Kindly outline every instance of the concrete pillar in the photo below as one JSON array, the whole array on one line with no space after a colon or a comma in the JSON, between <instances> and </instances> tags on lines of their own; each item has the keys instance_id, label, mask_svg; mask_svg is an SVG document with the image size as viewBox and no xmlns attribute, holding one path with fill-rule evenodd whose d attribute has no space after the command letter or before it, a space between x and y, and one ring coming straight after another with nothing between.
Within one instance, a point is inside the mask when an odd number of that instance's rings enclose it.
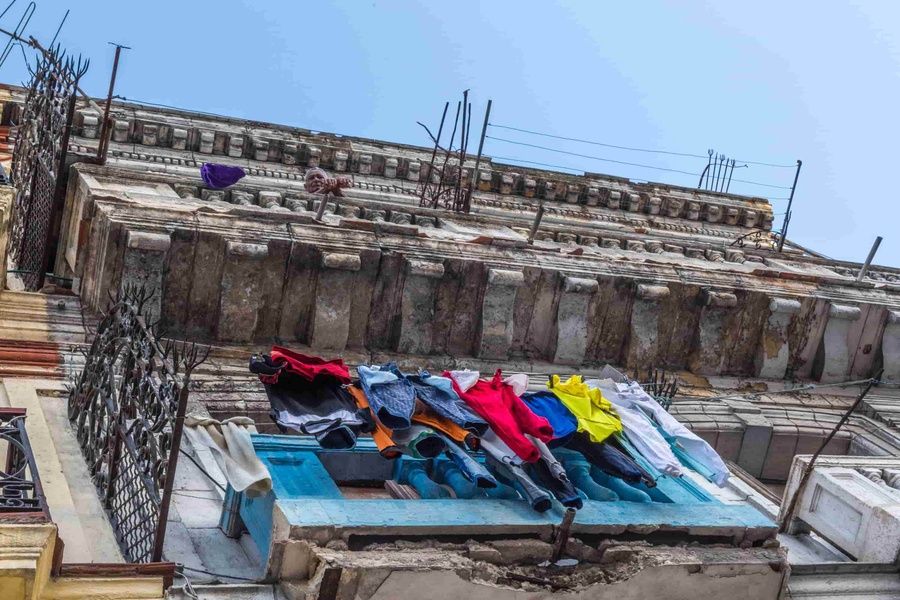
<instances>
[{"instance_id":1,"label":"concrete pillar","mask_svg":"<svg viewBox=\"0 0 900 600\"><path fill-rule=\"evenodd\" d=\"M122 288L133 285L144 286L147 291L153 291L154 295L145 305L145 317L149 317L149 322L159 319L161 312L161 303L163 280L163 274L168 250L171 244L171 233L128 231L126 245L124 253L122 275L120 284Z\"/></svg>"},{"instance_id":2,"label":"concrete pillar","mask_svg":"<svg viewBox=\"0 0 900 600\"><path fill-rule=\"evenodd\" d=\"M252 341L257 323L261 300L259 292L259 284L268 254L268 246L264 244L228 241L226 245L226 258L224 262L221 291L219 303L218 338L223 341L244 342Z\"/></svg>"},{"instance_id":3,"label":"concrete pillar","mask_svg":"<svg viewBox=\"0 0 900 600\"><path fill-rule=\"evenodd\" d=\"M900 311L887 311L887 318L882 341L882 351L884 372L882 378L887 381L896 382L900 381Z\"/></svg>"},{"instance_id":4,"label":"concrete pillar","mask_svg":"<svg viewBox=\"0 0 900 600\"><path fill-rule=\"evenodd\" d=\"M658 360L658 348L660 304L671 294L667 284L659 284L639 283L636 287L629 327L629 333L626 352L626 364L627 368L648 369Z\"/></svg>"},{"instance_id":5,"label":"concrete pillar","mask_svg":"<svg viewBox=\"0 0 900 600\"><path fill-rule=\"evenodd\" d=\"M405 266L406 276L401 299L401 320L397 352L412 354L428 354L432 347L435 290L444 273L444 263L413 259L408 259Z\"/></svg>"},{"instance_id":6,"label":"concrete pillar","mask_svg":"<svg viewBox=\"0 0 900 600\"><path fill-rule=\"evenodd\" d=\"M744 428L741 444L736 463L755 477L760 477L766 460L773 432L773 424L762 414L762 410L751 402L737 399L727 399L722 402L731 408L735 416L743 424Z\"/></svg>"},{"instance_id":7,"label":"concrete pillar","mask_svg":"<svg viewBox=\"0 0 900 600\"><path fill-rule=\"evenodd\" d=\"M725 359L728 340L725 339L725 326L730 313L737 305L737 298L734 293L725 291L704 290L702 294L703 307L699 322L699 328L696 345L690 361L690 368L692 372L703 375L711 375L721 373Z\"/></svg>"},{"instance_id":8,"label":"concrete pillar","mask_svg":"<svg viewBox=\"0 0 900 600\"><path fill-rule=\"evenodd\" d=\"M758 377L770 379L784 379L787 368L789 356L788 335L788 329L791 319L800 311L800 302L792 299L778 298L771 298L769 306L769 315L763 327L762 335L755 359L756 373Z\"/></svg>"},{"instance_id":9,"label":"concrete pillar","mask_svg":"<svg viewBox=\"0 0 900 600\"><path fill-rule=\"evenodd\" d=\"M814 373L820 373L819 380L826 383L844 381L848 376L853 353L855 346L851 349L848 343L848 334L852 325L861 315L860 307L833 303L829 305L828 321L816 355Z\"/></svg>"},{"instance_id":10,"label":"concrete pillar","mask_svg":"<svg viewBox=\"0 0 900 600\"><path fill-rule=\"evenodd\" d=\"M557 332L556 349L553 362L559 364L579 365L583 362L587 348L589 307L593 296L599 289L599 284L597 280L567 276L564 280L557 315Z\"/></svg>"},{"instance_id":11,"label":"concrete pillar","mask_svg":"<svg viewBox=\"0 0 900 600\"><path fill-rule=\"evenodd\" d=\"M514 329L514 307L518 288L524 285L524 274L520 271L488 269L481 311L480 337L477 356L481 358L498 359L506 359L513 339Z\"/></svg>"},{"instance_id":12,"label":"concrete pillar","mask_svg":"<svg viewBox=\"0 0 900 600\"><path fill-rule=\"evenodd\" d=\"M355 278L361 267L361 260L359 254L341 253L324 253L322 257L316 290L314 312L311 326L310 347L331 350L343 350L346 346L349 333L351 308Z\"/></svg>"}]
</instances>

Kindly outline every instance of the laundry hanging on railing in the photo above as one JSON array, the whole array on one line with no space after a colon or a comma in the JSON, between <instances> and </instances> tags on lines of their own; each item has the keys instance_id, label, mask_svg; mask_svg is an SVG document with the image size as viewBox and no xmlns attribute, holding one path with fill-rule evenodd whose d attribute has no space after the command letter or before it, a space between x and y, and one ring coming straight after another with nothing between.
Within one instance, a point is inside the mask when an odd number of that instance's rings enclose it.
<instances>
[{"instance_id":1,"label":"laundry hanging on railing","mask_svg":"<svg viewBox=\"0 0 900 600\"><path fill-rule=\"evenodd\" d=\"M257 456L251 441L250 434L256 432L254 421L246 417L234 417L219 421L206 415L190 414L185 417L184 431L194 448L205 448L210 450L213 458L229 484L237 492L247 492L249 496L263 495L272 488L271 476L267 468Z\"/></svg>"},{"instance_id":2,"label":"laundry hanging on railing","mask_svg":"<svg viewBox=\"0 0 900 600\"><path fill-rule=\"evenodd\" d=\"M715 450L669 415L642 387L611 368L604 369L602 379L550 376L545 391L528 392L529 376L519 373L505 377L498 369L491 378L482 378L479 371L461 370L445 371L440 377L421 370L414 374L403 373L395 363L357 366L358 380L353 380L344 362L307 356L276 345L268 355L254 355L249 366L265 385L272 408L272 417L280 426L314 436L324 448L350 448L359 434L370 434L383 458L437 459L435 470L457 480L460 496L517 497L527 500L535 511L548 510L554 503L579 508L585 499L649 502L659 477L679 477L689 468L721 486L729 478L727 469ZM423 496L441 491L431 481Z\"/></svg>"},{"instance_id":3,"label":"laundry hanging on railing","mask_svg":"<svg viewBox=\"0 0 900 600\"><path fill-rule=\"evenodd\" d=\"M204 163L200 168L201 178L206 186L214 190L224 189L233 185L246 176L245 171L239 167L213 163Z\"/></svg>"},{"instance_id":4,"label":"laundry hanging on railing","mask_svg":"<svg viewBox=\"0 0 900 600\"><path fill-rule=\"evenodd\" d=\"M256 373L264 384L271 407L271 416L280 427L295 430L301 433L314 436L322 447L337 449L354 447L358 433L371 431L372 423L356 405L343 386L350 382L349 371L342 361L328 361L294 352L284 348L274 347L269 355L254 355L250 361L250 371Z\"/></svg>"}]
</instances>

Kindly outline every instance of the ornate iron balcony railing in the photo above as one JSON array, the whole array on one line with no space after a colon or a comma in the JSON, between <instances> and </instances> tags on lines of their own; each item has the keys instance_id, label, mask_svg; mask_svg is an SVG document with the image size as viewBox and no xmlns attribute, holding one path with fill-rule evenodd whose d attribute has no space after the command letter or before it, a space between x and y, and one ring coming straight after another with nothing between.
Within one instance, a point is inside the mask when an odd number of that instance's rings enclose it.
<instances>
[{"instance_id":1,"label":"ornate iron balcony railing","mask_svg":"<svg viewBox=\"0 0 900 600\"><path fill-rule=\"evenodd\" d=\"M0 408L0 459L4 468L0 474L0 521L12 514L18 519L27 516L50 521L49 512L25 426L26 410L19 408Z\"/></svg>"},{"instance_id":2,"label":"ornate iron balcony railing","mask_svg":"<svg viewBox=\"0 0 900 600\"><path fill-rule=\"evenodd\" d=\"M97 328L82 371L71 384L68 406L68 415L95 485L109 517L123 554L128 562L158 562L161 558L173 481L181 439L191 371L206 358L209 349L173 340L160 341L145 318L147 303L154 293L141 287L125 286L118 298L112 299L109 307Z\"/></svg>"}]
</instances>

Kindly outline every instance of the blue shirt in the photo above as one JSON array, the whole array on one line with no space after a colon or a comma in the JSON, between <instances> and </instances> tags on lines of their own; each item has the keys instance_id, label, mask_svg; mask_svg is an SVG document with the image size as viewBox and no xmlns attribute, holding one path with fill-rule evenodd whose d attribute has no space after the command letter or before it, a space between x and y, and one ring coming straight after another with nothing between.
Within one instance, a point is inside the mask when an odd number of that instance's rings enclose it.
<instances>
[{"instance_id":1,"label":"blue shirt","mask_svg":"<svg viewBox=\"0 0 900 600\"><path fill-rule=\"evenodd\" d=\"M575 417L562 403L556 395L548 391L538 391L523 394L521 398L536 415L543 417L549 422L554 432L554 440L564 439L575 433L577 429L577 422Z\"/></svg>"}]
</instances>

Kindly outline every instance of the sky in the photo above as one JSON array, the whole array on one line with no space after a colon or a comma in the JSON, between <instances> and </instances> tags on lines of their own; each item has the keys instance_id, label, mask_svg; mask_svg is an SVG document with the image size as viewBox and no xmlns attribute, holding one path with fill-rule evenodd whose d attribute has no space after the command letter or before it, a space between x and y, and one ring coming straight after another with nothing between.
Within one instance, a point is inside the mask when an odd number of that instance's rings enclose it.
<instances>
[{"instance_id":1,"label":"sky","mask_svg":"<svg viewBox=\"0 0 900 600\"><path fill-rule=\"evenodd\" d=\"M833 258L862 262L877 234L885 237L874 262L900 267L900 204L891 189L900 140L900 3L831 1L684 2L653 0L637 2L494 0L445 2L389 0L280 1L198 0L136 2L40 0L26 32L49 42L68 7L72 9L58 37L64 48L92 59L83 87L90 95L106 95L115 41L132 47L122 55L115 93L131 99L317 130L422 145L430 141L416 120L436 129L445 100L456 101L467 88L473 101L472 152L475 148L487 98L494 100L485 154L663 183L696 186L709 149L749 164L735 170L729 191L770 198L780 229L798 158L802 162L788 238ZM0 82L21 83L28 77L19 48L0 67ZM698 155L693 157L617 149L503 129L499 125L604 144ZM19 0L1 20L0 27L12 30L26 5Z\"/></svg>"}]
</instances>

